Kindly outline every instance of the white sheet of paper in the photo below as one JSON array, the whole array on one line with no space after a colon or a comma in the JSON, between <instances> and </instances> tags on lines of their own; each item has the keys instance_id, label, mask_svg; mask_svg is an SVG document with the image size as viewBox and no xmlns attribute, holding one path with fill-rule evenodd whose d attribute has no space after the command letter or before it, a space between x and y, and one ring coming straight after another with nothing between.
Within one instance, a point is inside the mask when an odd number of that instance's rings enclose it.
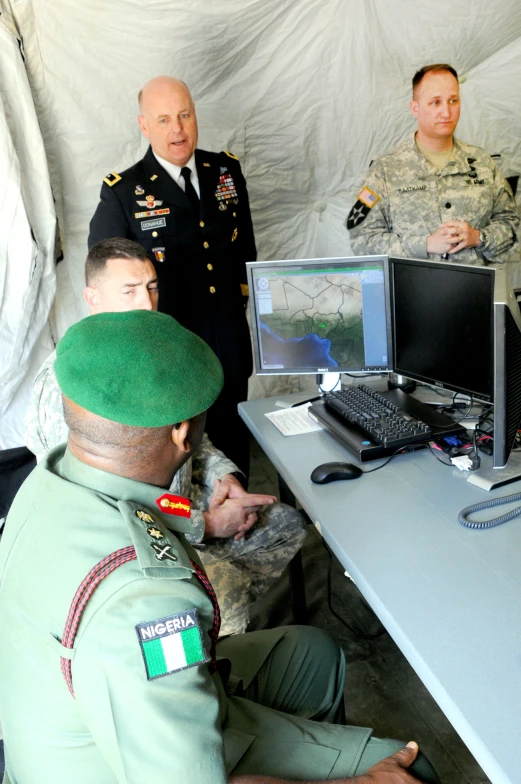
<instances>
[{"instance_id":1,"label":"white sheet of paper","mask_svg":"<svg viewBox=\"0 0 521 784\"><path fill-rule=\"evenodd\" d=\"M324 429L309 417L307 411L311 403L309 402L299 406L266 413L265 415L279 430L283 435L288 436L302 434Z\"/></svg>"}]
</instances>

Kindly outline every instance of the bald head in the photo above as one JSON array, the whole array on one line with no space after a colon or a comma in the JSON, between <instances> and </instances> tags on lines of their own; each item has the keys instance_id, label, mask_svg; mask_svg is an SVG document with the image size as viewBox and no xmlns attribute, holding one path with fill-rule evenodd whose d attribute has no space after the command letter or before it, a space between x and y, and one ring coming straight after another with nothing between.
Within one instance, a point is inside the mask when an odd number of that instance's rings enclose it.
<instances>
[{"instance_id":1,"label":"bald head","mask_svg":"<svg viewBox=\"0 0 521 784\"><path fill-rule=\"evenodd\" d=\"M195 111L190 92L184 82L171 76L164 75L153 78L144 85L138 96L140 111L138 121L142 132L150 141L153 151L160 157L169 162L181 167L185 166L193 155L197 144L198 132Z\"/></svg>"},{"instance_id":2,"label":"bald head","mask_svg":"<svg viewBox=\"0 0 521 784\"><path fill-rule=\"evenodd\" d=\"M156 93L161 91L170 89L182 92L183 90L187 95L191 102L191 97L190 92L185 82L168 75L160 75L152 79L145 83L139 92L138 97L139 109L142 114L143 108L146 103L149 96L153 98Z\"/></svg>"}]
</instances>

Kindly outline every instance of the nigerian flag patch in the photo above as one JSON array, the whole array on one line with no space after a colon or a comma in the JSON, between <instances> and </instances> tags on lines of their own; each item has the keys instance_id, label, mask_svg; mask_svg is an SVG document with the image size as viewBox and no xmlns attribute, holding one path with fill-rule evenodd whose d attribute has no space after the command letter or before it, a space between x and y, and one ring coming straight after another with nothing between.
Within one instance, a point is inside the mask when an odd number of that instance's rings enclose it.
<instances>
[{"instance_id":1,"label":"nigerian flag patch","mask_svg":"<svg viewBox=\"0 0 521 784\"><path fill-rule=\"evenodd\" d=\"M153 679L209 661L208 657L204 649L202 633L199 623L197 609L192 610L152 621L138 624L136 628L145 663L148 681Z\"/></svg>"}]
</instances>

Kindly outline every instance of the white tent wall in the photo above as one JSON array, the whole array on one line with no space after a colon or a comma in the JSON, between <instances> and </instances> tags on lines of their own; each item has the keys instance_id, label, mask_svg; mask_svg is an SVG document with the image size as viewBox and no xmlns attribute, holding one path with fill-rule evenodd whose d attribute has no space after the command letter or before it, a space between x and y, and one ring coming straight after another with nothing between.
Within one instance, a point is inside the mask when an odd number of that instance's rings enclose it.
<instances>
[{"instance_id":1,"label":"white tent wall","mask_svg":"<svg viewBox=\"0 0 521 784\"><path fill-rule=\"evenodd\" d=\"M25 417L29 402L33 379L39 366L54 347L47 320L55 293L54 243L56 221L45 154L23 61L16 38L4 27L0 27L0 318L0 448L7 448L23 444Z\"/></svg>"},{"instance_id":2,"label":"white tent wall","mask_svg":"<svg viewBox=\"0 0 521 784\"><path fill-rule=\"evenodd\" d=\"M351 252L345 221L370 160L410 134L415 126L408 109L411 75L426 62L451 62L462 75L463 110L457 136L502 155L501 166L507 176L521 173L521 5L518 0L487 3L481 0L297 0L167 0L120 0L110 3L105 0L2 0L4 9L3 23L22 38L30 84L47 154L64 258L58 265L58 290L54 313L57 335L86 313L81 296L88 224L97 203L102 178L110 171L120 171L135 162L147 148L137 127L137 91L149 77L168 72L185 80L194 93L200 126L199 147L230 150L240 157L248 183L260 259L347 255ZM251 395L301 386L299 376L252 382Z\"/></svg>"}]
</instances>

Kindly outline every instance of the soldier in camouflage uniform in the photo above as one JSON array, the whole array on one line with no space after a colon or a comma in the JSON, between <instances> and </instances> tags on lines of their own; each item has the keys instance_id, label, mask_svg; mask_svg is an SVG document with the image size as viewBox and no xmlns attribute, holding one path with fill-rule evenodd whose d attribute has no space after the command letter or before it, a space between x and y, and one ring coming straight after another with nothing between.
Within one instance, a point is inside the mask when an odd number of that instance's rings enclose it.
<instances>
[{"instance_id":1,"label":"soldier in camouflage uniform","mask_svg":"<svg viewBox=\"0 0 521 784\"><path fill-rule=\"evenodd\" d=\"M347 219L347 226L354 252L360 255L375 254L447 260L476 265L501 262L512 258L518 245L519 214L509 185L488 153L480 148L455 139L453 135L459 118L460 108L457 74L449 64L423 67L413 78L413 98L409 107L419 123L415 136L374 161L364 181L364 185Z\"/></svg>"},{"instance_id":2,"label":"soldier in camouflage uniform","mask_svg":"<svg viewBox=\"0 0 521 784\"><path fill-rule=\"evenodd\" d=\"M171 489L173 493L192 498L192 526L187 538L197 548L218 597L222 613L221 636L244 632L249 622L250 606L282 572L301 546L305 536L306 524L300 512L284 504L276 503L274 496L263 496L267 505L254 506L238 479L243 477L237 466L212 444L205 434L198 450L181 468L174 477ZM132 263L137 264L138 275L145 275L143 285L132 288L132 309L156 309L157 295L154 269L138 244L130 240L118 239L98 242L98 254L109 260L103 267L108 280L93 287L88 262L86 266L87 286L85 295L92 314L106 310L125 310L126 299L120 308L116 299L121 288L113 286L117 279L132 280L132 272L122 271L130 253L134 256ZM26 445L40 460L54 447L67 441L68 429L64 418L61 394L54 371L55 351L42 365L35 380L26 433ZM146 282L149 294L138 300L140 289ZM88 259L97 252L92 248Z\"/></svg>"}]
</instances>

